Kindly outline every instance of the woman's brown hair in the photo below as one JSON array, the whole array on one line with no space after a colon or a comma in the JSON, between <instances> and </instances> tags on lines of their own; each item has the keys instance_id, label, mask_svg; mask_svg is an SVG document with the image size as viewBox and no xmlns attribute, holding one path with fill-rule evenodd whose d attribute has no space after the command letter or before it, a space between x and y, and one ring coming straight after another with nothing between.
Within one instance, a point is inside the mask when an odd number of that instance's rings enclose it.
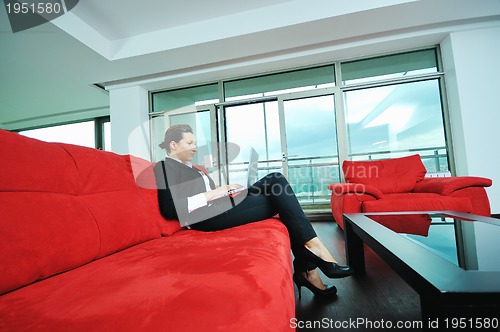
<instances>
[{"instance_id":1,"label":"woman's brown hair","mask_svg":"<svg viewBox=\"0 0 500 332\"><path fill-rule=\"evenodd\" d=\"M159 144L159 148L166 150L167 153L170 153L170 143L173 141L177 143L183 138L184 133L193 133L192 129L189 125L185 124L177 124L179 125L174 125L170 127L166 130L163 142Z\"/></svg>"}]
</instances>

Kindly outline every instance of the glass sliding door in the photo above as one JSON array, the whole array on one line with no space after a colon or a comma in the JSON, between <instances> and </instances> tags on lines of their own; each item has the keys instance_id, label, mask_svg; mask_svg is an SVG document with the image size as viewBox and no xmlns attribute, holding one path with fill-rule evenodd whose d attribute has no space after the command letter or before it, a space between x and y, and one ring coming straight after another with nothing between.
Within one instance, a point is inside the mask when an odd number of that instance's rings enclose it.
<instances>
[{"instance_id":1,"label":"glass sliding door","mask_svg":"<svg viewBox=\"0 0 500 332\"><path fill-rule=\"evenodd\" d=\"M226 141L240 149L237 154L235 150L228 152L228 181L232 183L246 183L244 178L246 174L247 165L249 161L249 156L250 148L254 148L259 155L258 178L275 171L283 172L279 116L277 101L263 101L247 104L240 104L223 107L225 134Z\"/></svg>"},{"instance_id":2,"label":"glass sliding door","mask_svg":"<svg viewBox=\"0 0 500 332\"><path fill-rule=\"evenodd\" d=\"M283 109L283 127L285 132L284 136L283 155L284 166L288 178L301 204L306 207L328 204L330 196L328 184L339 181L339 161L337 145L334 94L323 95L281 100Z\"/></svg>"},{"instance_id":3,"label":"glass sliding door","mask_svg":"<svg viewBox=\"0 0 500 332\"><path fill-rule=\"evenodd\" d=\"M291 94L279 97L277 101L266 101L243 104L239 104L223 107L223 114L226 141L235 144L240 148L239 154L228 159L228 174L229 182L243 183L249 159L249 148L254 148L259 155L259 178L273 171L281 172L287 177L302 205L324 205L329 202L330 192L327 186L331 183L339 181L339 174L334 99L333 94L321 95L310 93L306 94Z\"/></svg>"}]
</instances>

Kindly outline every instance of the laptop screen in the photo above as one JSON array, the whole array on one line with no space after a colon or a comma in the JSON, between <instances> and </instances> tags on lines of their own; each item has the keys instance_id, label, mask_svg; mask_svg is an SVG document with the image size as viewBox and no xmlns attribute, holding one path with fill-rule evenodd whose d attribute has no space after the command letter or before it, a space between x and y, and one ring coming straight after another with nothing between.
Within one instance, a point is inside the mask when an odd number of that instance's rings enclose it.
<instances>
[{"instance_id":1,"label":"laptop screen","mask_svg":"<svg viewBox=\"0 0 500 332\"><path fill-rule=\"evenodd\" d=\"M259 156L255 149L254 148L250 148L249 157L249 161L247 173L247 182L246 184L247 188L254 184L257 180L258 162Z\"/></svg>"}]
</instances>

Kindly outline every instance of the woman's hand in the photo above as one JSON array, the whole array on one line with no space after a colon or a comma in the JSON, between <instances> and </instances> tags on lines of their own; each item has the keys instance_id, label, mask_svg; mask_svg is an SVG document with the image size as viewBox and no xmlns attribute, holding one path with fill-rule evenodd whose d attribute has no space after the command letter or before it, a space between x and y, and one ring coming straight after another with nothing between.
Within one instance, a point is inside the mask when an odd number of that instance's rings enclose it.
<instances>
[{"instance_id":1,"label":"woman's hand","mask_svg":"<svg viewBox=\"0 0 500 332\"><path fill-rule=\"evenodd\" d=\"M228 184L207 192L206 191L205 195L207 202L221 197L226 195L232 191L235 190L243 188L243 186L239 184Z\"/></svg>"}]
</instances>

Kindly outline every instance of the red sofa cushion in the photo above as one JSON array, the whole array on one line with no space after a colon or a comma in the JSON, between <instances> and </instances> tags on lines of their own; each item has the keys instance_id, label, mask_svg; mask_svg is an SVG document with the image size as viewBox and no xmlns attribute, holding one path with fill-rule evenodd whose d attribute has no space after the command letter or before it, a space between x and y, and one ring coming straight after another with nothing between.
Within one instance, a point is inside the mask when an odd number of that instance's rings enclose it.
<instances>
[{"instance_id":1,"label":"red sofa cushion","mask_svg":"<svg viewBox=\"0 0 500 332\"><path fill-rule=\"evenodd\" d=\"M405 193L401 194L386 194L384 199L378 200L366 201L362 203L362 212L376 212L399 211L427 211L450 210L467 213L472 213L472 206L469 198L465 197L457 197L443 196L438 194L426 193Z\"/></svg>"},{"instance_id":2,"label":"red sofa cushion","mask_svg":"<svg viewBox=\"0 0 500 332\"><path fill-rule=\"evenodd\" d=\"M0 297L0 330L19 331L227 331L290 331L290 319L295 316L295 301L291 273L290 249L287 230L281 222L272 219L216 232L180 231L169 237L158 238L127 249L68 272L47 279Z\"/></svg>"},{"instance_id":3,"label":"red sofa cushion","mask_svg":"<svg viewBox=\"0 0 500 332\"><path fill-rule=\"evenodd\" d=\"M6 192L3 187L0 191L0 290L1 294L54 274L66 271L92 261L98 254L100 245L98 228L88 208L74 196L64 194L22 191L18 192Z\"/></svg>"},{"instance_id":4,"label":"red sofa cushion","mask_svg":"<svg viewBox=\"0 0 500 332\"><path fill-rule=\"evenodd\" d=\"M160 231L163 236L169 236L181 229L179 221L174 219L170 220L165 219L161 214L159 207L156 181L153 169L155 164L141 158L129 155L123 157L128 163L137 185L141 194L150 207Z\"/></svg>"},{"instance_id":5,"label":"red sofa cushion","mask_svg":"<svg viewBox=\"0 0 500 332\"><path fill-rule=\"evenodd\" d=\"M56 143L47 143L0 130L0 164L2 168L0 175L0 258L2 269L0 276L0 294L35 281L76 267L144 241L161 236L150 208L141 196L126 162L119 155L78 146Z\"/></svg>"},{"instance_id":6,"label":"red sofa cushion","mask_svg":"<svg viewBox=\"0 0 500 332\"><path fill-rule=\"evenodd\" d=\"M0 165L1 169L0 178L0 191L13 192L29 191L34 193L39 192L76 194L78 183L78 169L74 161L61 144L51 144L43 142L6 131L0 129Z\"/></svg>"},{"instance_id":7,"label":"red sofa cushion","mask_svg":"<svg viewBox=\"0 0 500 332\"><path fill-rule=\"evenodd\" d=\"M426 173L426 169L421 160L419 155L412 155L412 156L382 160L368 161L349 161L347 160L343 162L342 168L346 182L351 183L360 183L378 188L383 193L399 193L410 192L414 187L417 182L423 179Z\"/></svg>"},{"instance_id":8,"label":"red sofa cushion","mask_svg":"<svg viewBox=\"0 0 500 332\"><path fill-rule=\"evenodd\" d=\"M97 258L105 256L133 245L160 236L159 230L151 210L141 195L128 165L122 156L113 153L72 145L64 145L64 147L74 160L78 169L78 179L80 186L77 196L90 210L99 229L100 241L100 249Z\"/></svg>"}]
</instances>

